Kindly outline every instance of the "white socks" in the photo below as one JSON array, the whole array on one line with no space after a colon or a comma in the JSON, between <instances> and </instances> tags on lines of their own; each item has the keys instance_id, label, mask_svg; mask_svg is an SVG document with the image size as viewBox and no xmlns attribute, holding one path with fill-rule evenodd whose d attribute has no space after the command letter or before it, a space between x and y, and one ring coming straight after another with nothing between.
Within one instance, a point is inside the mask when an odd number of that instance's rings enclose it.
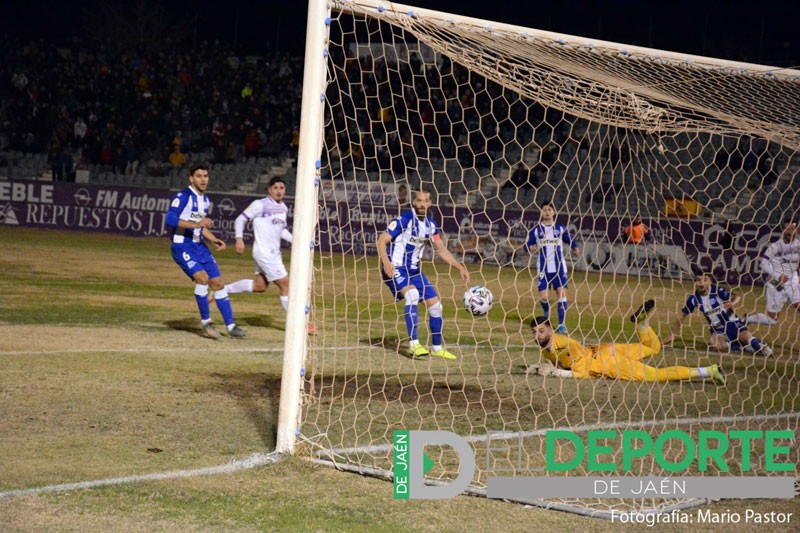
<instances>
[{"instance_id":1,"label":"white socks","mask_svg":"<svg viewBox=\"0 0 800 533\"><path fill-rule=\"evenodd\" d=\"M246 292L253 292L253 285L254 281L251 279L243 279L226 285L227 290L228 294L232 294Z\"/></svg>"},{"instance_id":2,"label":"white socks","mask_svg":"<svg viewBox=\"0 0 800 533\"><path fill-rule=\"evenodd\" d=\"M777 324L777 321L771 318L764 313L759 313L752 315L748 315L745 320L746 324L750 324L767 325L771 326Z\"/></svg>"}]
</instances>

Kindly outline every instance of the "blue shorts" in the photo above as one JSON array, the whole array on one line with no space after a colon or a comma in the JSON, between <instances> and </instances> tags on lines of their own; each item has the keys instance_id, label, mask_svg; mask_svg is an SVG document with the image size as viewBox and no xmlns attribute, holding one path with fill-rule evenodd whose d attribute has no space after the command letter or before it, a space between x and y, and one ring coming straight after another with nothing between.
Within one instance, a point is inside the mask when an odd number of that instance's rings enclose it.
<instances>
[{"instance_id":1,"label":"blue shorts","mask_svg":"<svg viewBox=\"0 0 800 533\"><path fill-rule=\"evenodd\" d=\"M723 326L711 327L710 329L712 334L725 335L729 341L734 341L738 340L740 333L744 331L748 331L746 324L739 319L733 321L729 321Z\"/></svg>"},{"instance_id":2,"label":"blue shorts","mask_svg":"<svg viewBox=\"0 0 800 533\"><path fill-rule=\"evenodd\" d=\"M389 287L397 302L404 298L400 293L407 286L412 285L417 288L423 301L437 297L438 295L435 288L426 276L420 270L410 271L403 267L395 267L395 274L393 278L388 278L382 269L382 276L385 283Z\"/></svg>"},{"instance_id":3,"label":"blue shorts","mask_svg":"<svg viewBox=\"0 0 800 533\"><path fill-rule=\"evenodd\" d=\"M174 260L187 276L193 278L194 274L201 271L205 271L210 279L219 278L221 274L217 264L212 254L205 244L189 243L173 244L171 248L172 256Z\"/></svg>"},{"instance_id":4,"label":"blue shorts","mask_svg":"<svg viewBox=\"0 0 800 533\"><path fill-rule=\"evenodd\" d=\"M555 289L562 288L568 288L567 276L566 272L562 272L548 273L540 271L538 277L538 291L541 292L546 290L549 288Z\"/></svg>"}]
</instances>

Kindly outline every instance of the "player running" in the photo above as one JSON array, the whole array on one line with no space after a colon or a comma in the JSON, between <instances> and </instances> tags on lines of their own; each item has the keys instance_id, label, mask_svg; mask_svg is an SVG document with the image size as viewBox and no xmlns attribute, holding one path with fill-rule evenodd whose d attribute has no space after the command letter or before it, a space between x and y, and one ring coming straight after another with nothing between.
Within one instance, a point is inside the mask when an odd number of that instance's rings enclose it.
<instances>
[{"instance_id":1,"label":"player running","mask_svg":"<svg viewBox=\"0 0 800 533\"><path fill-rule=\"evenodd\" d=\"M244 230L248 221L252 221L254 240L252 255L256 265L255 279L244 279L225 285L229 295L244 292L261 293L265 292L270 283L274 283L279 292L279 300L285 312L288 308L289 278L281 252L281 240L292 243L292 235L287 226L288 207L283 200L286 193L286 184L282 177L273 177L268 184L268 196L254 201L235 219L235 252L241 256L245 251ZM309 323L308 328L309 333L313 333L313 326Z\"/></svg>"}]
</instances>

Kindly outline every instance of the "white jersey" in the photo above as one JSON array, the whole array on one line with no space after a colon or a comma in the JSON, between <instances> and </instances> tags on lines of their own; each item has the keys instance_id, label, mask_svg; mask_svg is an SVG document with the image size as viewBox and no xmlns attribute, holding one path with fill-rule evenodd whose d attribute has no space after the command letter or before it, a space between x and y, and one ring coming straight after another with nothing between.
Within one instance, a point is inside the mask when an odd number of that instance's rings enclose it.
<instances>
[{"instance_id":1,"label":"white jersey","mask_svg":"<svg viewBox=\"0 0 800 533\"><path fill-rule=\"evenodd\" d=\"M788 243L782 238L780 240L772 243L765 249L761 259L761 267L763 272L769 276L770 281L778 281L782 276L786 276L791 280L797 277L800 264L800 240L795 239Z\"/></svg>"},{"instance_id":2,"label":"white jersey","mask_svg":"<svg viewBox=\"0 0 800 533\"><path fill-rule=\"evenodd\" d=\"M292 242L292 234L287 228L287 222L288 208L284 202L277 202L270 196L252 202L237 218L235 222L235 234L237 238L242 237L246 221L252 221L254 236L253 257L259 256L264 257L280 255L281 239Z\"/></svg>"}]
</instances>

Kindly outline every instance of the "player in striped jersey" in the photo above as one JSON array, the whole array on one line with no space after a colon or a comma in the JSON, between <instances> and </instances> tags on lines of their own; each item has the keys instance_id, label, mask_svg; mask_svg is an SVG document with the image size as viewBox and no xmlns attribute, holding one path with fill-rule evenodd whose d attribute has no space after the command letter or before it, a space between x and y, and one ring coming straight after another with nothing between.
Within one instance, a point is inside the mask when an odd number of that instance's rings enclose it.
<instances>
[{"instance_id":1,"label":"player in striped jersey","mask_svg":"<svg viewBox=\"0 0 800 533\"><path fill-rule=\"evenodd\" d=\"M800 311L800 276L797 271L800 266L800 241L797 237L798 225L792 221L787 221L784 225L780 239L768 245L763 253L760 264L762 271L767 277L767 282L765 287L767 307L767 312L750 315L746 318L746 324L776 325L778 314L788 301L792 304L796 311Z\"/></svg>"},{"instance_id":2,"label":"player in striped jersey","mask_svg":"<svg viewBox=\"0 0 800 533\"><path fill-rule=\"evenodd\" d=\"M235 252L241 256L245 251L244 230L247 223L251 221L254 235L252 255L256 265L255 279L243 279L226 285L228 294L247 292L264 293L270 283L274 283L279 292L279 300L285 312L288 308L289 278L281 253L281 240L292 243L292 235L287 226L288 206L283 202L286 192L286 184L282 177L273 177L268 184L268 196L252 202L235 220ZM308 324L309 333L313 333L313 326Z\"/></svg>"},{"instance_id":3,"label":"player in striped jersey","mask_svg":"<svg viewBox=\"0 0 800 533\"><path fill-rule=\"evenodd\" d=\"M551 204L547 203L541 206L540 222L531 229L525 247L530 254L538 254L537 266L540 303L545 317L550 317L550 288L554 289L557 294L558 333L566 333L565 319L568 304L567 299L568 278L566 261L564 255L564 245L569 245L573 255L577 257L580 251L580 245L569 233L564 225L555 223L556 213L555 209Z\"/></svg>"},{"instance_id":4,"label":"player in striped jersey","mask_svg":"<svg viewBox=\"0 0 800 533\"><path fill-rule=\"evenodd\" d=\"M732 294L724 288L713 284L711 276L705 273L698 273L695 278L695 292L689 295L680 315L674 323L671 334L664 340L663 345L670 345L679 335L682 324L689 315L697 309L703 314L708 322L711 335L709 346L714 349L721 351L743 351L768 356L772 356L772 350L766 343L752 335L743 321L735 314L734 309L741 301L741 296L737 294Z\"/></svg>"},{"instance_id":5,"label":"player in striped jersey","mask_svg":"<svg viewBox=\"0 0 800 533\"><path fill-rule=\"evenodd\" d=\"M394 296L396 301L405 300L405 320L410 341L409 354L412 358L430 355L454 361L456 356L444 348L442 335L443 325L443 307L434 286L421 270L420 265L425 244L429 242L442 260L459 271L462 280L468 285L471 278L466 268L448 250L443 240L439 227L428 212L432 204L430 192L422 190L416 192L413 201L413 209L404 212L392 221L377 240L377 248L381 264L383 280ZM418 341L418 304L421 298L427 308L432 339L430 352Z\"/></svg>"},{"instance_id":6,"label":"player in striped jersey","mask_svg":"<svg viewBox=\"0 0 800 533\"><path fill-rule=\"evenodd\" d=\"M211 204L205 193L209 180L208 166L201 164L194 164L189 169L189 186L176 194L173 198L166 217L166 225L171 227L172 257L178 265L195 283L195 297L201 317L201 328L208 337L215 339L220 338L220 334L212 323L208 298L209 289L216 291L217 305L227 327L228 335L233 338L243 338L247 333L236 325L231 305L217 264L206 243L211 243L217 251L225 250L226 246L225 242L217 237L210 229L214 223L208 216Z\"/></svg>"}]
</instances>

